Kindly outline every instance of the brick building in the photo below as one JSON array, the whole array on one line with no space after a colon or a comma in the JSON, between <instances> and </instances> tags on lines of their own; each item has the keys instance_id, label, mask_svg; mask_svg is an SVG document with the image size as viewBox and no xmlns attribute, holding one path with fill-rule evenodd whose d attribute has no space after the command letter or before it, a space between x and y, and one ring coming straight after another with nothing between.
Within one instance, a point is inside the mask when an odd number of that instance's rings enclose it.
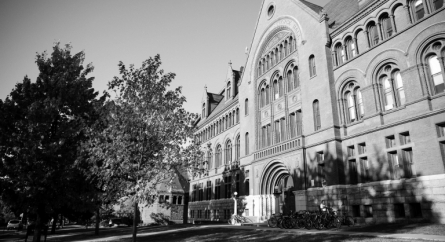
<instances>
[{"instance_id":1,"label":"brick building","mask_svg":"<svg viewBox=\"0 0 445 242\"><path fill-rule=\"evenodd\" d=\"M189 220L227 220L233 212L233 192L237 190L239 203L243 209L238 212L262 222L274 213L316 209L321 200L326 200L329 205L343 210L363 222L379 222L410 218L428 218L445 223L445 65L445 2L441 0L333 0L323 7L301 0L263 0L245 67L235 71L229 64L226 78L221 81L222 90L212 93L204 88L201 117L197 122L197 137L206 153L199 171L192 176L190 188Z\"/></svg>"}]
</instances>

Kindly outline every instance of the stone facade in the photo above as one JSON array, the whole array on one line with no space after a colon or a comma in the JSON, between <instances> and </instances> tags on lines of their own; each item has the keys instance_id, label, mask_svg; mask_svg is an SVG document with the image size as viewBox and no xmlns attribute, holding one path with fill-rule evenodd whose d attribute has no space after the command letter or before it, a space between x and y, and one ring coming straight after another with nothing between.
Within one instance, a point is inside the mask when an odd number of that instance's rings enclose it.
<instances>
[{"instance_id":1,"label":"stone facade","mask_svg":"<svg viewBox=\"0 0 445 242\"><path fill-rule=\"evenodd\" d=\"M237 191L243 209L237 212L263 222L274 213L316 209L321 200L327 200L330 205L352 215L360 222L391 222L400 219L419 218L445 222L444 176L445 172L445 96L444 86L445 72L445 2L429 0L353 0L331 1L323 8L303 0L264 0L245 66L236 71L229 65L222 91L215 93L203 92L201 119L197 121L197 139L201 141L205 152L200 172L193 175L191 182L189 217L194 220L210 220L221 219L221 210L228 217L233 211L233 192Z\"/></svg>"}]
</instances>

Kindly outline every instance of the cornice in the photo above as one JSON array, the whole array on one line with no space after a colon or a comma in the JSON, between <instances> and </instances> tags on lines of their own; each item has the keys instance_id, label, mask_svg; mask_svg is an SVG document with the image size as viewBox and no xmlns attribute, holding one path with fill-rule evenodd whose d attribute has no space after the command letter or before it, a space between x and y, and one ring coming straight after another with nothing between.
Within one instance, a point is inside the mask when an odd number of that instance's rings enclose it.
<instances>
[{"instance_id":1,"label":"cornice","mask_svg":"<svg viewBox=\"0 0 445 242\"><path fill-rule=\"evenodd\" d=\"M390 0L377 0L379 1L375 1L364 8L350 18L338 27L330 34L332 39L333 39L346 30L364 18L369 16L370 14L383 5L389 1Z\"/></svg>"}]
</instances>

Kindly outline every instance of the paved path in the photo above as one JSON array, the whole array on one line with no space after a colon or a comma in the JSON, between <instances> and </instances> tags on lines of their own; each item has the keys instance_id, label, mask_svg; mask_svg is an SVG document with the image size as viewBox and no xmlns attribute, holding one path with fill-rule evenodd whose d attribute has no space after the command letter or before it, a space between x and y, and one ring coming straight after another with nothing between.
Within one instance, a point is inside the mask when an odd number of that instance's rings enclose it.
<instances>
[{"instance_id":1,"label":"paved path","mask_svg":"<svg viewBox=\"0 0 445 242\"><path fill-rule=\"evenodd\" d=\"M363 236L379 238L391 238L415 240L432 241L445 241L445 236L437 235L416 234L402 233L404 234L396 233L387 233L365 232L360 232L336 230L316 230L294 229L284 229L270 228L261 224L256 224L253 226L237 226L221 224L222 225L204 225L189 227L168 229L160 231L151 231L141 228L138 233L138 237L142 237L176 232L205 229L216 228L225 228L243 230L262 230L279 231L285 233L312 234L346 235L347 236ZM94 241L119 241L119 240L131 238L131 233L127 233L124 235L112 235L99 238L94 238ZM73 231L70 233L49 236L47 241L59 241L64 240L66 241L67 237L73 236L74 234L78 234L78 232ZM86 241L91 241L91 239L83 238L69 240L75 242ZM13 240L16 241L23 241L23 239ZM7 240L0 239L0 241L5 241Z\"/></svg>"},{"instance_id":2,"label":"paved path","mask_svg":"<svg viewBox=\"0 0 445 242\"><path fill-rule=\"evenodd\" d=\"M441 235L412 234L406 233L387 233L365 232L359 232L336 230L316 230L294 229L278 229L281 231L290 233L294 232L306 234L327 234L357 236L366 236L384 238L412 239L420 240L435 241L445 241L445 236ZM266 226L268 225L262 224L253 224L249 226L234 226L218 225L221 227L230 228L245 229L268 230L272 230L276 231L278 228L270 228ZM200 227L206 227L205 225Z\"/></svg>"}]
</instances>

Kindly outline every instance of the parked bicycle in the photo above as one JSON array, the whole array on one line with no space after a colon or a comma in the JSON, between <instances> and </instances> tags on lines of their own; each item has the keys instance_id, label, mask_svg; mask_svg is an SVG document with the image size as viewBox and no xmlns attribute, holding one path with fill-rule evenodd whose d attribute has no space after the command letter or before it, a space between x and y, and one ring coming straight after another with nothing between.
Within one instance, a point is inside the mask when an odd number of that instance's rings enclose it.
<instances>
[{"instance_id":1,"label":"parked bicycle","mask_svg":"<svg viewBox=\"0 0 445 242\"><path fill-rule=\"evenodd\" d=\"M239 224L252 223L252 222L249 218L234 214L234 216L233 214L229 220L228 219L228 224L232 225L233 224Z\"/></svg>"}]
</instances>

